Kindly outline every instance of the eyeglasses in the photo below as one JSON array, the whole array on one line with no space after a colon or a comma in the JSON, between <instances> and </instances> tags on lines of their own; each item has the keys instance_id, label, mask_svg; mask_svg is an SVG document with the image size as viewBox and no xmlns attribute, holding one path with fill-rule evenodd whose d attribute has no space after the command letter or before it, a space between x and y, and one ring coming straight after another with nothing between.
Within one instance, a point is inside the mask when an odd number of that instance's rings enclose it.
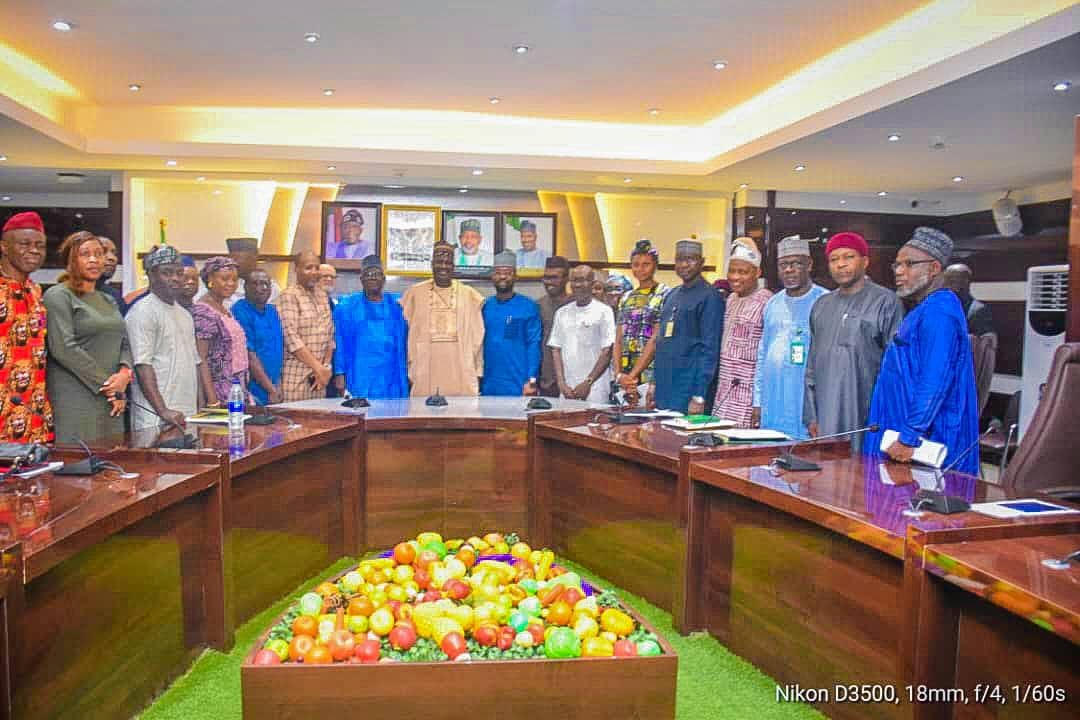
<instances>
[{"instance_id":1,"label":"eyeglasses","mask_svg":"<svg viewBox=\"0 0 1080 720\"><path fill-rule=\"evenodd\" d=\"M892 270L896 272L903 268L907 270L916 265L927 264L927 263L936 262L935 260L918 260L914 261L908 260L894 262L891 266Z\"/></svg>"}]
</instances>

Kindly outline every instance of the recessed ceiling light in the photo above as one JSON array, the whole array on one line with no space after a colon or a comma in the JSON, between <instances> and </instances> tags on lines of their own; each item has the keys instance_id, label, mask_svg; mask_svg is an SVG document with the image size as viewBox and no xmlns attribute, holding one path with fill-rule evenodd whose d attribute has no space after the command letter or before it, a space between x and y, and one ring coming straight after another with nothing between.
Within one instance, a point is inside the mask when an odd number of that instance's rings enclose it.
<instances>
[{"instance_id":1,"label":"recessed ceiling light","mask_svg":"<svg viewBox=\"0 0 1080 720\"><path fill-rule=\"evenodd\" d=\"M887 139L888 139L889 142L897 142L901 139L901 135L896 133L894 133L889 135Z\"/></svg>"},{"instance_id":2,"label":"recessed ceiling light","mask_svg":"<svg viewBox=\"0 0 1080 720\"><path fill-rule=\"evenodd\" d=\"M742 183L739 185L739 189L747 189L748 187L748 183Z\"/></svg>"},{"instance_id":3,"label":"recessed ceiling light","mask_svg":"<svg viewBox=\"0 0 1080 720\"><path fill-rule=\"evenodd\" d=\"M515 45L513 49L516 54L520 55L524 55L530 50L529 46L522 44L518 44L520 45Z\"/></svg>"},{"instance_id":4,"label":"recessed ceiling light","mask_svg":"<svg viewBox=\"0 0 1080 720\"><path fill-rule=\"evenodd\" d=\"M716 70L724 70L727 66L727 62L722 60L714 60L712 63L713 68Z\"/></svg>"},{"instance_id":5,"label":"recessed ceiling light","mask_svg":"<svg viewBox=\"0 0 1080 720\"><path fill-rule=\"evenodd\" d=\"M197 182L204 182L206 181L206 177L204 176L198 176L196 179Z\"/></svg>"},{"instance_id":6,"label":"recessed ceiling light","mask_svg":"<svg viewBox=\"0 0 1080 720\"><path fill-rule=\"evenodd\" d=\"M1 197L0 200L7 202L12 200L12 196L6 195Z\"/></svg>"},{"instance_id":7,"label":"recessed ceiling light","mask_svg":"<svg viewBox=\"0 0 1080 720\"><path fill-rule=\"evenodd\" d=\"M223 191L219 189L216 189L212 191L212 195L218 196L222 195Z\"/></svg>"},{"instance_id":8,"label":"recessed ceiling light","mask_svg":"<svg viewBox=\"0 0 1080 720\"><path fill-rule=\"evenodd\" d=\"M404 185L392 184L386 184L382 186L387 189L403 189L407 186Z\"/></svg>"},{"instance_id":9,"label":"recessed ceiling light","mask_svg":"<svg viewBox=\"0 0 1080 720\"><path fill-rule=\"evenodd\" d=\"M458 192L461 193L466 193L470 190L466 187L461 187L463 188L459 188Z\"/></svg>"},{"instance_id":10,"label":"recessed ceiling light","mask_svg":"<svg viewBox=\"0 0 1080 720\"><path fill-rule=\"evenodd\" d=\"M629 177L625 177L627 178L623 178L623 182L628 184L633 182L633 179Z\"/></svg>"},{"instance_id":11,"label":"recessed ceiling light","mask_svg":"<svg viewBox=\"0 0 1080 720\"><path fill-rule=\"evenodd\" d=\"M1063 93L1068 91L1071 87L1071 81L1061 81L1056 83L1053 87L1054 91Z\"/></svg>"},{"instance_id":12,"label":"recessed ceiling light","mask_svg":"<svg viewBox=\"0 0 1080 720\"><path fill-rule=\"evenodd\" d=\"M326 96L333 96L335 92L335 90L331 88L327 88L322 91L325 97Z\"/></svg>"},{"instance_id":13,"label":"recessed ceiling light","mask_svg":"<svg viewBox=\"0 0 1080 720\"><path fill-rule=\"evenodd\" d=\"M335 171L337 168L337 166L335 165L328 165L326 169L329 171Z\"/></svg>"},{"instance_id":14,"label":"recessed ceiling light","mask_svg":"<svg viewBox=\"0 0 1080 720\"><path fill-rule=\"evenodd\" d=\"M798 172L802 172L806 170L806 166L801 164L794 166L794 171Z\"/></svg>"},{"instance_id":15,"label":"recessed ceiling light","mask_svg":"<svg viewBox=\"0 0 1080 720\"><path fill-rule=\"evenodd\" d=\"M493 96L489 98L489 103L493 105L499 104L501 102L501 98L500 98L496 96Z\"/></svg>"},{"instance_id":16,"label":"recessed ceiling light","mask_svg":"<svg viewBox=\"0 0 1080 720\"><path fill-rule=\"evenodd\" d=\"M484 174L484 170L482 169L477 168L472 170L472 175L476 176L480 176Z\"/></svg>"},{"instance_id":17,"label":"recessed ceiling light","mask_svg":"<svg viewBox=\"0 0 1080 720\"><path fill-rule=\"evenodd\" d=\"M653 117L657 116L661 113L661 109L659 108L654 108L656 107L648 109L648 113Z\"/></svg>"},{"instance_id":18,"label":"recessed ceiling light","mask_svg":"<svg viewBox=\"0 0 1080 720\"><path fill-rule=\"evenodd\" d=\"M178 162L174 159L170 159L165 162L166 166L173 167L177 166Z\"/></svg>"},{"instance_id":19,"label":"recessed ceiling light","mask_svg":"<svg viewBox=\"0 0 1080 720\"><path fill-rule=\"evenodd\" d=\"M129 85L129 90L133 92L137 92L141 90L142 86L141 85L136 83L133 83Z\"/></svg>"},{"instance_id":20,"label":"recessed ceiling light","mask_svg":"<svg viewBox=\"0 0 1080 720\"><path fill-rule=\"evenodd\" d=\"M309 32L304 35L304 40L308 43L313 44L319 41L320 37L320 34L316 32Z\"/></svg>"},{"instance_id":21,"label":"recessed ceiling light","mask_svg":"<svg viewBox=\"0 0 1080 720\"><path fill-rule=\"evenodd\" d=\"M888 195L888 192L886 191L880 191L876 194L880 197L884 197Z\"/></svg>"},{"instance_id":22,"label":"recessed ceiling light","mask_svg":"<svg viewBox=\"0 0 1080 720\"><path fill-rule=\"evenodd\" d=\"M0 154L0 162L5 161L9 158L5 155Z\"/></svg>"},{"instance_id":23,"label":"recessed ceiling light","mask_svg":"<svg viewBox=\"0 0 1080 720\"><path fill-rule=\"evenodd\" d=\"M52 23L53 29L63 32L68 32L72 30L74 26L73 24L67 21L60 19L62 20L57 20Z\"/></svg>"},{"instance_id":24,"label":"recessed ceiling light","mask_svg":"<svg viewBox=\"0 0 1080 720\"><path fill-rule=\"evenodd\" d=\"M960 183L964 181L964 177L959 175L952 178L952 182L956 183Z\"/></svg>"},{"instance_id":25,"label":"recessed ceiling light","mask_svg":"<svg viewBox=\"0 0 1080 720\"><path fill-rule=\"evenodd\" d=\"M847 201L842 199L839 202L839 204L844 205L848 204L847 203Z\"/></svg>"}]
</instances>

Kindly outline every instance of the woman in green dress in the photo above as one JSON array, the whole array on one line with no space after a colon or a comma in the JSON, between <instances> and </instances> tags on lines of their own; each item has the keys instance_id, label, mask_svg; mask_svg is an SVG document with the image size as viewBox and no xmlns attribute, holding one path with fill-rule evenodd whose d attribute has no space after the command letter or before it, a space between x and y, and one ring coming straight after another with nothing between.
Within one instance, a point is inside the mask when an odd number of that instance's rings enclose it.
<instances>
[{"instance_id":1,"label":"woman in green dress","mask_svg":"<svg viewBox=\"0 0 1080 720\"><path fill-rule=\"evenodd\" d=\"M125 393L131 378L133 362L127 339L125 323L114 298L94 287L104 268L104 249L99 239L90 232L79 231L64 239L59 254L67 269L59 282L44 294L43 301L47 309L47 385L54 407L57 443L87 442L124 433L123 415L126 404Z\"/></svg>"}]
</instances>

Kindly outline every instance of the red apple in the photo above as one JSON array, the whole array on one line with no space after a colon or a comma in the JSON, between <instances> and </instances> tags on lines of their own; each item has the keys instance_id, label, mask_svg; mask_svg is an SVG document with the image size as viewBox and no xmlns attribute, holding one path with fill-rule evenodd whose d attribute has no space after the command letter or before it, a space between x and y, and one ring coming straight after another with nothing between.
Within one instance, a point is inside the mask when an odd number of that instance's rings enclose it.
<instances>
[{"instance_id":1,"label":"red apple","mask_svg":"<svg viewBox=\"0 0 1080 720\"><path fill-rule=\"evenodd\" d=\"M354 656L360 660L363 664L373 664L378 662L381 653L381 649L379 640L369 638L355 645Z\"/></svg>"},{"instance_id":2,"label":"red apple","mask_svg":"<svg viewBox=\"0 0 1080 720\"><path fill-rule=\"evenodd\" d=\"M281 658L276 652L270 649L262 649L256 654L253 662L256 665L274 665L281 664Z\"/></svg>"},{"instance_id":3,"label":"red apple","mask_svg":"<svg viewBox=\"0 0 1080 720\"><path fill-rule=\"evenodd\" d=\"M403 624L398 624L389 632L389 641L392 646L399 650L407 651L417 642L417 636L415 630L410 626Z\"/></svg>"}]
</instances>

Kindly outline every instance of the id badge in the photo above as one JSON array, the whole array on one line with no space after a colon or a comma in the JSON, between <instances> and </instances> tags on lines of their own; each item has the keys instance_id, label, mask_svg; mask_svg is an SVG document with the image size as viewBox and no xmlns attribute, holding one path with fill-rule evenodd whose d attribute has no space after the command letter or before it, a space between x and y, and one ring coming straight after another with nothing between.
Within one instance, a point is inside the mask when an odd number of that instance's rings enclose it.
<instances>
[{"instance_id":1,"label":"id badge","mask_svg":"<svg viewBox=\"0 0 1080 720\"><path fill-rule=\"evenodd\" d=\"M806 359L806 346L801 337L797 337L791 341L789 351L789 359L792 365L799 366L805 365Z\"/></svg>"},{"instance_id":2,"label":"id badge","mask_svg":"<svg viewBox=\"0 0 1080 720\"><path fill-rule=\"evenodd\" d=\"M674 336L674 321L673 319L666 322L665 326L664 335L665 338L670 338Z\"/></svg>"}]
</instances>

